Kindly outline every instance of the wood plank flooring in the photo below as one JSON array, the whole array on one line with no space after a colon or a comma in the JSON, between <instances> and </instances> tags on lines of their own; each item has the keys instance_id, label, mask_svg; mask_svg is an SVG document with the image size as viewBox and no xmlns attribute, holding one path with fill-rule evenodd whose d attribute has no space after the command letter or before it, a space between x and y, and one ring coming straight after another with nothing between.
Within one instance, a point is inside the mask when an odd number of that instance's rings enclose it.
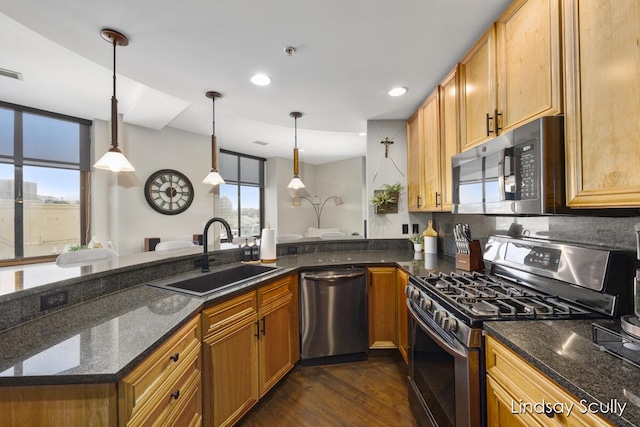
<instances>
[{"instance_id":1,"label":"wood plank flooring","mask_svg":"<svg viewBox=\"0 0 640 427\"><path fill-rule=\"evenodd\" d=\"M307 426L311 427L330 426L368 427L381 426L415 427L417 424L410 410L407 398L407 367L397 351L377 350L369 352L368 361L308 367L295 367L289 375L263 398L237 425L242 427Z\"/></svg>"}]
</instances>

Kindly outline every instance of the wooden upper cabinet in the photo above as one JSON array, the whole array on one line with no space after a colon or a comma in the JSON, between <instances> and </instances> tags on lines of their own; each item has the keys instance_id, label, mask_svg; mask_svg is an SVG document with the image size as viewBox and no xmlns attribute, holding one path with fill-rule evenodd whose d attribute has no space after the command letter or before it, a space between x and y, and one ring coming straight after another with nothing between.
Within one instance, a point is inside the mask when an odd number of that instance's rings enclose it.
<instances>
[{"instance_id":1,"label":"wooden upper cabinet","mask_svg":"<svg viewBox=\"0 0 640 427\"><path fill-rule=\"evenodd\" d=\"M408 211L413 212L418 212L424 209L423 176L424 178L423 167L424 169L423 150L422 115L419 108L407 122L407 155L408 161L407 184Z\"/></svg>"},{"instance_id":2,"label":"wooden upper cabinet","mask_svg":"<svg viewBox=\"0 0 640 427\"><path fill-rule=\"evenodd\" d=\"M462 60L460 64L460 115L461 147L462 151L480 143L492 136L490 133L494 123L489 123L488 116L492 117L497 107L496 83L496 55L495 28L493 24Z\"/></svg>"},{"instance_id":3,"label":"wooden upper cabinet","mask_svg":"<svg viewBox=\"0 0 640 427\"><path fill-rule=\"evenodd\" d=\"M497 45L498 95L498 122L502 132L542 116L562 113L561 56L560 27L560 11L559 0L520 0L514 2L496 22Z\"/></svg>"},{"instance_id":4,"label":"wooden upper cabinet","mask_svg":"<svg viewBox=\"0 0 640 427\"><path fill-rule=\"evenodd\" d=\"M576 208L617 207L640 207L640 169L637 164L640 157L640 122L638 115L640 108L640 3L636 0L568 0L563 2L565 58L567 196L568 205Z\"/></svg>"},{"instance_id":5,"label":"wooden upper cabinet","mask_svg":"<svg viewBox=\"0 0 640 427\"><path fill-rule=\"evenodd\" d=\"M440 180L441 159L440 142L440 99L437 87L427 99L421 108L423 117L424 152L423 156L424 160L424 210L431 211L440 210L441 203Z\"/></svg>"},{"instance_id":6,"label":"wooden upper cabinet","mask_svg":"<svg viewBox=\"0 0 640 427\"><path fill-rule=\"evenodd\" d=\"M515 0L462 60L460 66L460 95L461 151L465 150L506 131L542 116L563 113L562 91L560 19L559 0Z\"/></svg>"},{"instance_id":7,"label":"wooden upper cabinet","mask_svg":"<svg viewBox=\"0 0 640 427\"><path fill-rule=\"evenodd\" d=\"M452 185L452 175L451 158L460 152L459 121L459 91L458 67L455 67L443 81L439 87L440 95L440 127L441 141L440 158L441 164L440 185L441 199L440 197L441 209L444 211L451 211L453 194Z\"/></svg>"}]
</instances>

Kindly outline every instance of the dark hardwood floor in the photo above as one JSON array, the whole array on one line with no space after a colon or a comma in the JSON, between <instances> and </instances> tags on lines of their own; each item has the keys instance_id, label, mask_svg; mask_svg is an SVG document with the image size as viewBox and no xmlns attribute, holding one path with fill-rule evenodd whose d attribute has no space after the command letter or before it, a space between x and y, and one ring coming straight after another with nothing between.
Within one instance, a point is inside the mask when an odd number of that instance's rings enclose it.
<instances>
[{"instance_id":1,"label":"dark hardwood floor","mask_svg":"<svg viewBox=\"0 0 640 427\"><path fill-rule=\"evenodd\" d=\"M407 397L407 367L397 351L377 350L369 352L368 360L359 362L306 367L297 366L256 405L237 425L242 427L319 426L417 426L408 404Z\"/></svg>"}]
</instances>

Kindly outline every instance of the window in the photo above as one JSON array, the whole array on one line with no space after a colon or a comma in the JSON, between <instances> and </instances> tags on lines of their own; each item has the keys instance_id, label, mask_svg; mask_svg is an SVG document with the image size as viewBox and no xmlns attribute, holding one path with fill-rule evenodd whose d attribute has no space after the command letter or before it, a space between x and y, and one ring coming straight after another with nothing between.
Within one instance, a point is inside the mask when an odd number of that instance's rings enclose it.
<instances>
[{"instance_id":1,"label":"window","mask_svg":"<svg viewBox=\"0 0 640 427\"><path fill-rule=\"evenodd\" d=\"M0 264L10 264L48 260L62 252L67 245L80 245L86 243L88 210L87 202L88 178L90 155L90 121L60 115L11 104L0 102Z\"/></svg>"},{"instance_id":2,"label":"window","mask_svg":"<svg viewBox=\"0 0 640 427\"><path fill-rule=\"evenodd\" d=\"M234 237L245 237L250 240L254 237L259 237L263 227L264 168L265 159L241 154L221 149L219 159L219 170L226 183L220 186L221 217L228 221L231 227ZM222 229L221 239L226 238Z\"/></svg>"}]
</instances>

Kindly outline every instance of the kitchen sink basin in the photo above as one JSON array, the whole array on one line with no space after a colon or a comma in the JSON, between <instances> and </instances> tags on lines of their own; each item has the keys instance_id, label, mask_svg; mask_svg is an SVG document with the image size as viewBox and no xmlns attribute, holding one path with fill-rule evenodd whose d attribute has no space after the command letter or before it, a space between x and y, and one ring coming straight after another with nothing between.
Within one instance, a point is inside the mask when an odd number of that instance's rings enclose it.
<instances>
[{"instance_id":1,"label":"kitchen sink basin","mask_svg":"<svg viewBox=\"0 0 640 427\"><path fill-rule=\"evenodd\" d=\"M283 267L247 264L242 264L205 273L197 272L188 273L178 276L149 283L152 286L176 291L198 296L204 296L217 291L235 286L252 284L269 277L283 269Z\"/></svg>"}]
</instances>

